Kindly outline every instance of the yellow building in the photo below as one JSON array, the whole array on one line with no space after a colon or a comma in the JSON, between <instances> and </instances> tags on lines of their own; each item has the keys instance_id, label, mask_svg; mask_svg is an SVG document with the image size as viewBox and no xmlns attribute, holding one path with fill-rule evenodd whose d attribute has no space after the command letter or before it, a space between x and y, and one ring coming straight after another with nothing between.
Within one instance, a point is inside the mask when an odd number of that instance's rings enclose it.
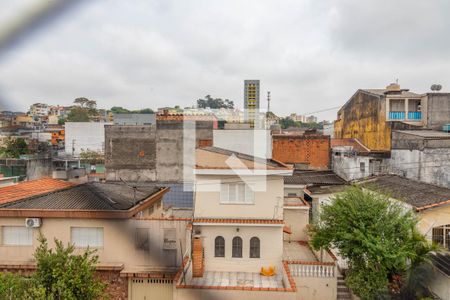
<instances>
[{"instance_id":1,"label":"yellow building","mask_svg":"<svg viewBox=\"0 0 450 300\"><path fill-rule=\"evenodd\" d=\"M389 151L391 148L391 129L411 129L423 126L426 113L424 112L426 99L422 95L410 92L408 89L401 89L398 84L391 84L384 89L359 89L344 105L338 112L334 127L335 138L356 138L372 151Z\"/></svg>"}]
</instances>

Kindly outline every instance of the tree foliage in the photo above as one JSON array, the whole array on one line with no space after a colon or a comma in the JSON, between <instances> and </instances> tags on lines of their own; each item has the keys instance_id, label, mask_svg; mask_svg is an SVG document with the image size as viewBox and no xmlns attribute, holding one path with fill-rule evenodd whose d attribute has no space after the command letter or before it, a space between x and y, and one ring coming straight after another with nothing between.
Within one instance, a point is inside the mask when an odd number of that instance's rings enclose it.
<instances>
[{"instance_id":1,"label":"tree foliage","mask_svg":"<svg viewBox=\"0 0 450 300\"><path fill-rule=\"evenodd\" d=\"M11 139L13 138L8 138L6 141L5 146L0 148L0 156L4 157L13 158L19 158L21 154L22 155L30 153L29 152L28 146L27 144L23 138Z\"/></svg>"},{"instance_id":2,"label":"tree foliage","mask_svg":"<svg viewBox=\"0 0 450 300\"><path fill-rule=\"evenodd\" d=\"M206 108L217 109L221 108L232 109L234 108L234 102L227 99L222 100L221 98L213 98L209 95L205 95L205 99L199 99L197 100L197 104L198 108Z\"/></svg>"},{"instance_id":3,"label":"tree foliage","mask_svg":"<svg viewBox=\"0 0 450 300\"><path fill-rule=\"evenodd\" d=\"M46 295L56 299L96 299L103 296L105 285L94 276L95 271L95 267L98 261L98 256L94 255L94 251L87 249L82 255L74 255L74 245L70 244L65 248L61 241L55 240L55 249L49 249L47 240L41 236L39 246L36 250L34 255L37 262L37 267L35 275L38 282L46 290Z\"/></svg>"},{"instance_id":4,"label":"tree foliage","mask_svg":"<svg viewBox=\"0 0 450 300\"><path fill-rule=\"evenodd\" d=\"M112 112L116 114L152 114L155 112L150 108L146 108L138 110L129 110L125 108L115 106L110 109L111 111Z\"/></svg>"},{"instance_id":5,"label":"tree foliage","mask_svg":"<svg viewBox=\"0 0 450 300\"><path fill-rule=\"evenodd\" d=\"M30 277L26 277L15 274L6 273L4 274L0 273L0 299L33 299L44 300L63 299L67 300L86 299L100 299L105 297L104 291L106 286L94 275L98 257L94 255L94 251L87 249L82 255L74 255L74 245L64 246L61 241L55 240L55 249L49 249L47 241L42 235L39 239L40 243L34 254L36 260L37 266L36 272Z\"/></svg>"},{"instance_id":6,"label":"tree foliage","mask_svg":"<svg viewBox=\"0 0 450 300\"><path fill-rule=\"evenodd\" d=\"M322 121L318 123L313 122L309 123L304 123L299 121L295 121L289 117L285 117L280 119L279 122L281 128L284 129L295 127L299 128L314 129L323 129L324 122Z\"/></svg>"},{"instance_id":7,"label":"tree foliage","mask_svg":"<svg viewBox=\"0 0 450 300\"><path fill-rule=\"evenodd\" d=\"M89 110L85 108L79 107L73 107L67 117L66 121L69 122L88 122L90 121L89 114Z\"/></svg>"},{"instance_id":8,"label":"tree foliage","mask_svg":"<svg viewBox=\"0 0 450 300\"><path fill-rule=\"evenodd\" d=\"M80 154L80 158L84 161L90 162L91 163L95 163L104 161L104 155L101 153L97 151L87 150L82 150Z\"/></svg>"},{"instance_id":9,"label":"tree foliage","mask_svg":"<svg viewBox=\"0 0 450 300\"><path fill-rule=\"evenodd\" d=\"M330 205L324 206L318 222L310 228L311 244L315 249L326 248L337 248L341 256L348 261L349 268L346 280L350 288L363 299L373 299L382 294L389 292L397 294L406 286L406 273L414 273L413 266L421 264L433 248L427 242L423 236L416 231L417 220L414 214L399 203L395 203L386 196L380 193L370 192L359 187L354 186L335 196ZM392 289L390 285L395 277L401 277L399 288Z\"/></svg>"}]
</instances>

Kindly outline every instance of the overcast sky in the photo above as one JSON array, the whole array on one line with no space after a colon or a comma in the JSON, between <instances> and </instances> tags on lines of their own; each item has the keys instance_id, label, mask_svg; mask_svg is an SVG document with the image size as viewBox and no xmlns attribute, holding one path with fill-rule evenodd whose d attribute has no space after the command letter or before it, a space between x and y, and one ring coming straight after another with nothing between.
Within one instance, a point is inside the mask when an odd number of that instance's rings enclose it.
<instances>
[{"instance_id":1,"label":"overcast sky","mask_svg":"<svg viewBox=\"0 0 450 300\"><path fill-rule=\"evenodd\" d=\"M197 99L208 94L232 100L241 108L243 104L243 79L261 79L261 106L266 107L266 91L272 91L272 110L279 115L286 115L292 112L303 114L342 105L359 88L381 88L398 78L402 87L418 92L427 92L432 83L441 83L444 91L450 90L450 1L389 0L321 1L209 0L160 0L156 1L88 0L31 33L7 52L0 52L0 108L25 111L34 102L68 105L77 97L82 96L97 100L99 107L123 106L131 109L179 105L183 107L195 104ZM0 28L4 28L38 0L1 0L0 5ZM334 119L336 110L318 114L319 119Z\"/></svg>"}]
</instances>

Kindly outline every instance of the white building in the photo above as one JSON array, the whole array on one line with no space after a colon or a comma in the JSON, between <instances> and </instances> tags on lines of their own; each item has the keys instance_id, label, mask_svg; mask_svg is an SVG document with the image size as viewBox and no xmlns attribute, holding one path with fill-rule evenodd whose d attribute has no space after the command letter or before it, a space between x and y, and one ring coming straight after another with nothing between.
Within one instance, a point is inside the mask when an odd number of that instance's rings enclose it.
<instances>
[{"instance_id":1,"label":"white building","mask_svg":"<svg viewBox=\"0 0 450 300\"><path fill-rule=\"evenodd\" d=\"M213 130L213 145L216 147L238 152L257 157L266 158L272 158L272 138L270 130L249 129L237 129Z\"/></svg>"},{"instance_id":2,"label":"white building","mask_svg":"<svg viewBox=\"0 0 450 300\"><path fill-rule=\"evenodd\" d=\"M66 154L71 155L77 156L83 151L88 151L104 152L105 132L105 125L110 125L113 123L91 122L65 122L65 150Z\"/></svg>"}]
</instances>

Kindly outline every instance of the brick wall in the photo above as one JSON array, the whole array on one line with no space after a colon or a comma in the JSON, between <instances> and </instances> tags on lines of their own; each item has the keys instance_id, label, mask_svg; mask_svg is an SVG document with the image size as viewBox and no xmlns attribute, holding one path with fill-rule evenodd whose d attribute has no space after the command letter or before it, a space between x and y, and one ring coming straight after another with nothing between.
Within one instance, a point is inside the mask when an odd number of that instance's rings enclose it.
<instances>
[{"instance_id":1,"label":"brick wall","mask_svg":"<svg viewBox=\"0 0 450 300\"><path fill-rule=\"evenodd\" d=\"M204 272L204 263L203 250L201 238L197 237L195 237L193 241L193 251L192 255L193 269L193 277L202 277Z\"/></svg>"},{"instance_id":2,"label":"brick wall","mask_svg":"<svg viewBox=\"0 0 450 300\"><path fill-rule=\"evenodd\" d=\"M324 169L328 169L330 164L330 140L329 136L319 135L273 135L272 157L277 160L287 164L307 164L309 169L314 169L319 170Z\"/></svg>"}]
</instances>

